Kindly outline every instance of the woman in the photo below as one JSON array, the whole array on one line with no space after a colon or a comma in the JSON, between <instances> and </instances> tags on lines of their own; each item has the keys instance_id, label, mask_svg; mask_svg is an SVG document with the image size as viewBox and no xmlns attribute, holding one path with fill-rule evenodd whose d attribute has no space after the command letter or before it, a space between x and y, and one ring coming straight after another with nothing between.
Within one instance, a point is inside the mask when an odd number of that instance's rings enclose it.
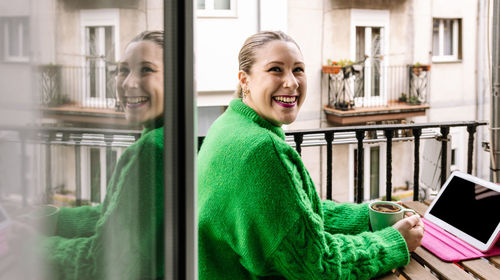
<instances>
[{"instance_id":1,"label":"woman","mask_svg":"<svg viewBox=\"0 0 500 280\"><path fill-rule=\"evenodd\" d=\"M145 126L142 135L138 141L126 149L117 164L108 186L104 202L96 207L61 208L58 220L56 236L47 237L44 241L44 249L51 274L50 279L147 279L163 277L163 192L163 81L163 46L164 36L162 31L147 31L138 35L128 44L119 64L119 71L116 81L118 98L123 106L127 120Z\"/></svg>"},{"instance_id":2,"label":"woman","mask_svg":"<svg viewBox=\"0 0 500 280\"><path fill-rule=\"evenodd\" d=\"M232 100L228 109L212 126L205 139L198 156L199 258L199 279L256 279L262 277L270 279L367 279L408 263L409 253L418 246L423 235L423 225L416 216L405 218L394 226L377 232L369 232L368 205L341 204L320 201L312 181L297 152L284 142L285 136L281 126L294 121L305 98L307 85L304 60L297 44L283 32L261 32L247 38L239 54L239 98Z\"/></svg>"}]
</instances>

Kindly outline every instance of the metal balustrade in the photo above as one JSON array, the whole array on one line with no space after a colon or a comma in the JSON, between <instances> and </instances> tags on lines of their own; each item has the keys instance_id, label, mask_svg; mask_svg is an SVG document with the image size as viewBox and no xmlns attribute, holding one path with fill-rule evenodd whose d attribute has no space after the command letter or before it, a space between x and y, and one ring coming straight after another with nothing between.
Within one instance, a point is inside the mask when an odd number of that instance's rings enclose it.
<instances>
[{"instance_id":1,"label":"metal balustrade","mask_svg":"<svg viewBox=\"0 0 500 280\"><path fill-rule=\"evenodd\" d=\"M472 173L473 157L474 135L478 126L482 126L487 124L487 122L479 121L465 121L460 122L448 122L412 124L370 125L360 126L338 127L317 129L286 131L286 141L301 155L303 146L326 146L326 152L327 156L326 165L327 176L326 181L327 199L332 199L333 146L339 144L357 144L358 149L357 158L357 169L358 169L355 201L360 204L363 200L363 179L362 181L364 161L363 150L363 143L387 142L386 157L386 199L391 201L392 187L392 143L395 141L414 141L414 155L413 200L418 201L419 197L420 159L420 140L435 138L435 134L433 129L440 129L441 135L437 140L442 142L441 171L441 185L446 181L446 166L448 138L449 131L451 127L466 127L468 134L467 169L467 173ZM365 135L370 132L377 133L376 139L368 139ZM400 131L411 131L411 135L394 135ZM199 137L198 142L200 147L203 141L203 137Z\"/></svg>"},{"instance_id":2,"label":"metal balustrade","mask_svg":"<svg viewBox=\"0 0 500 280\"><path fill-rule=\"evenodd\" d=\"M364 144L383 142L387 144L386 155L386 199L391 201L392 187L392 143L399 141L414 141L413 188L413 200L419 200L420 155L420 140L425 139L434 139L441 142L442 155L441 160L441 185L445 182L447 173L446 165L449 129L455 127L466 127L468 133L467 172L471 174L473 166L473 157L474 135L478 126L482 126L488 123L480 121L466 121L464 122L449 122L414 124L371 125L286 131L286 141L301 155L303 147L321 146L326 147L326 181L327 199L332 199L333 151L335 145L357 144L357 167L358 173L355 202L359 203L363 202L363 188L362 181L364 161L363 151ZM51 162L56 159L51 158L51 147L58 145L74 147L75 165L75 193L76 205L81 205L82 187L81 147L105 147L107 166L111 161L111 152L114 147L128 147L140 137L142 131L136 130L76 128L38 127L0 127L0 142L18 142L21 152L21 170L28 170L27 145L39 145L45 149L44 170L45 176L44 180L46 200L50 201L53 189ZM27 203L26 198L28 181L24 175L21 181L23 200L23 204ZM106 183L111 175L111 168L106 168ZM201 147L204 137L200 135L197 146ZM440 130L440 136L436 139L436 130Z\"/></svg>"},{"instance_id":3,"label":"metal balustrade","mask_svg":"<svg viewBox=\"0 0 500 280\"><path fill-rule=\"evenodd\" d=\"M360 64L354 64L342 67L335 73L324 73L327 77L328 107L340 110L350 110L355 108L370 107L385 107L396 106L402 104L416 105L427 104L428 100L429 86L429 69L407 65L372 66L370 67Z\"/></svg>"}]
</instances>

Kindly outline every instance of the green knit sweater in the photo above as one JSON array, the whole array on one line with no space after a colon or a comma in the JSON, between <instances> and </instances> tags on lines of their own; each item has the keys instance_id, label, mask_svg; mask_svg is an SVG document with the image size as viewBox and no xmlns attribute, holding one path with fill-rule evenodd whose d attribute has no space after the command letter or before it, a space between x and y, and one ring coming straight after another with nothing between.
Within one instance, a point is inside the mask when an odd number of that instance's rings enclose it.
<instances>
[{"instance_id":1,"label":"green knit sweater","mask_svg":"<svg viewBox=\"0 0 500 280\"><path fill-rule=\"evenodd\" d=\"M363 279L367 279L408 263L409 255L404 239L397 230L391 227L377 232L368 232L368 205L342 204L320 201L312 181L297 152L286 143L283 130L262 119L239 99L235 99L230 104L229 108L212 126L203 144L198 156L199 266L199 279Z\"/></svg>"},{"instance_id":2,"label":"green knit sweater","mask_svg":"<svg viewBox=\"0 0 500 280\"><path fill-rule=\"evenodd\" d=\"M144 279L163 277L164 246L163 237L163 181L163 127L155 128L154 126L145 128L140 139L125 150L118 162L108 185L106 197L101 205L94 207L86 206L74 208L61 208L57 228L56 236L48 237L43 241L45 257L52 274L46 279Z\"/></svg>"}]
</instances>

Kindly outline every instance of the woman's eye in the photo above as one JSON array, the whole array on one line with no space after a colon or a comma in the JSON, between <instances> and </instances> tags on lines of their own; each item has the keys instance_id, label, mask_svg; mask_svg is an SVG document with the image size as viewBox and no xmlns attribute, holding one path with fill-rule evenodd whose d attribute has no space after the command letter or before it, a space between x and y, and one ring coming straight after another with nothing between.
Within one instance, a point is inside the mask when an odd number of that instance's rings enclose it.
<instances>
[{"instance_id":1,"label":"woman's eye","mask_svg":"<svg viewBox=\"0 0 500 280\"><path fill-rule=\"evenodd\" d=\"M148 67L143 67L141 70L142 73L153 72L155 72L152 68Z\"/></svg>"},{"instance_id":2,"label":"woman's eye","mask_svg":"<svg viewBox=\"0 0 500 280\"><path fill-rule=\"evenodd\" d=\"M281 68L276 66L275 67L271 67L268 71L269 72L281 72Z\"/></svg>"},{"instance_id":3,"label":"woman's eye","mask_svg":"<svg viewBox=\"0 0 500 280\"><path fill-rule=\"evenodd\" d=\"M296 67L294 70L294 72L304 72L304 68L302 67Z\"/></svg>"},{"instance_id":4,"label":"woman's eye","mask_svg":"<svg viewBox=\"0 0 500 280\"><path fill-rule=\"evenodd\" d=\"M118 71L120 75L121 74L125 74L129 72L128 68L126 67L119 67Z\"/></svg>"}]
</instances>

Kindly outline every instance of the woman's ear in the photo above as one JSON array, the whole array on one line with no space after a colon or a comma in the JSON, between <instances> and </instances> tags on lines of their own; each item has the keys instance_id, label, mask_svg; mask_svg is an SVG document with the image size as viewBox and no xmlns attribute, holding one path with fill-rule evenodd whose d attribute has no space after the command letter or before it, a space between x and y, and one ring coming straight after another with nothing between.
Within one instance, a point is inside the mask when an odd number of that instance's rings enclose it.
<instances>
[{"instance_id":1,"label":"woman's ear","mask_svg":"<svg viewBox=\"0 0 500 280\"><path fill-rule=\"evenodd\" d=\"M241 70L238 73L238 78L240 82L240 84L242 87L243 89L246 85L247 87L248 79L248 75L245 71Z\"/></svg>"}]
</instances>

